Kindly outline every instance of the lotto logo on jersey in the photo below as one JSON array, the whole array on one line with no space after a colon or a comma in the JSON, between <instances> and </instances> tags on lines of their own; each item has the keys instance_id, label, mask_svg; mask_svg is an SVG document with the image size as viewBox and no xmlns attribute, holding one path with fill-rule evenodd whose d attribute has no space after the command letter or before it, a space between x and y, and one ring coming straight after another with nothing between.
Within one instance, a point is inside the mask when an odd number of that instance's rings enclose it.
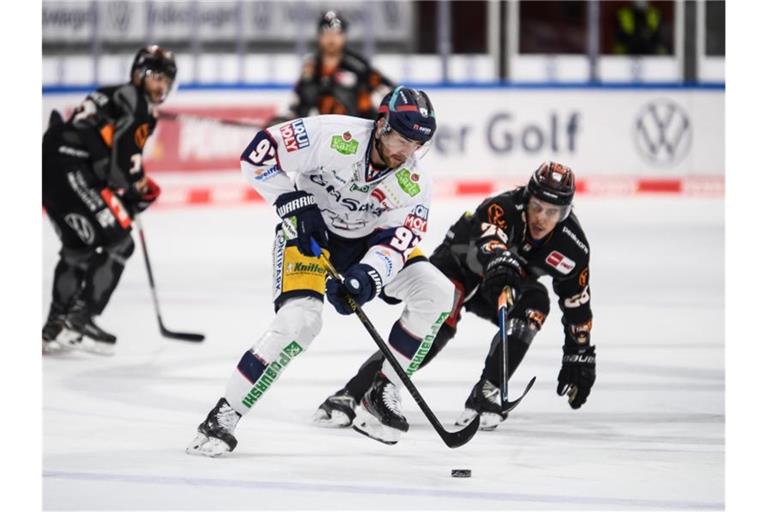
<instances>
[{"instance_id":1,"label":"lotto logo on jersey","mask_svg":"<svg viewBox=\"0 0 768 512\"><path fill-rule=\"evenodd\" d=\"M302 119L298 119L280 127L280 133L287 151L291 152L306 148L310 145L309 137Z\"/></svg>"},{"instance_id":2,"label":"lotto logo on jersey","mask_svg":"<svg viewBox=\"0 0 768 512\"><path fill-rule=\"evenodd\" d=\"M563 274L567 274L572 271L575 266L575 262L557 251L551 251L545 260L547 264L554 268Z\"/></svg>"}]
</instances>

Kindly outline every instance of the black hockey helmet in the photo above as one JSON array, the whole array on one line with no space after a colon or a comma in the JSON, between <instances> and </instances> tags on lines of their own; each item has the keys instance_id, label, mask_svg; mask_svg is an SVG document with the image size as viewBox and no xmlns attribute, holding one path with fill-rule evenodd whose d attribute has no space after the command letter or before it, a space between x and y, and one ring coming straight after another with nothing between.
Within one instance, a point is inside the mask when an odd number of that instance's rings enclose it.
<instances>
[{"instance_id":1,"label":"black hockey helmet","mask_svg":"<svg viewBox=\"0 0 768 512\"><path fill-rule=\"evenodd\" d=\"M345 34L347 30L347 21L339 13L333 10L329 10L322 15L318 21L318 25L317 32L321 33L327 30L335 30Z\"/></svg>"},{"instance_id":2,"label":"black hockey helmet","mask_svg":"<svg viewBox=\"0 0 768 512\"><path fill-rule=\"evenodd\" d=\"M147 71L159 72L164 74L173 81L175 81L177 70L174 53L164 49L157 45L152 45L140 49L134 58L131 68L130 74L132 80L135 71L139 70L143 81Z\"/></svg>"},{"instance_id":3,"label":"black hockey helmet","mask_svg":"<svg viewBox=\"0 0 768 512\"><path fill-rule=\"evenodd\" d=\"M565 219L570 212L575 192L575 177L573 171L568 167L559 163L548 161L540 165L531 177L526 188L527 197L534 197L542 201L562 207L561 220Z\"/></svg>"},{"instance_id":4,"label":"black hockey helmet","mask_svg":"<svg viewBox=\"0 0 768 512\"><path fill-rule=\"evenodd\" d=\"M378 118L384 117L385 121L382 133L386 133L391 129L411 140L423 143L428 142L433 136L436 129L436 118L434 109L430 100L425 92L398 85L383 98L378 110Z\"/></svg>"}]
</instances>

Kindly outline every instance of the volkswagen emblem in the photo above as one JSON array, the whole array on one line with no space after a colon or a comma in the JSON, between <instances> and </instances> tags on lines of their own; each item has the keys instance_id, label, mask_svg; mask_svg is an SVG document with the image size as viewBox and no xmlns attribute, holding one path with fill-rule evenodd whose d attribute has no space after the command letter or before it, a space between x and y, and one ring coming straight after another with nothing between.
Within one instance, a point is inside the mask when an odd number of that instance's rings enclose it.
<instances>
[{"instance_id":1,"label":"volkswagen emblem","mask_svg":"<svg viewBox=\"0 0 768 512\"><path fill-rule=\"evenodd\" d=\"M650 163L658 165L670 165L678 162L688 154L692 140L692 125L686 111L672 100L660 99L646 104L640 111L634 124L634 140L640 154Z\"/></svg>"},{"instance_id":2,"label":"volkswagen emblem","mask_svg":"<svg viewBox=\"0 0 768 512\"><path fill-rule=\"evenodd\" d=\"M64 219L68 226L75 231L78 236L86 245L90 245L94 242L95 236L95 232L89 220L81 214L71 213L65 216Z\"/></svg>"}]
</instances>

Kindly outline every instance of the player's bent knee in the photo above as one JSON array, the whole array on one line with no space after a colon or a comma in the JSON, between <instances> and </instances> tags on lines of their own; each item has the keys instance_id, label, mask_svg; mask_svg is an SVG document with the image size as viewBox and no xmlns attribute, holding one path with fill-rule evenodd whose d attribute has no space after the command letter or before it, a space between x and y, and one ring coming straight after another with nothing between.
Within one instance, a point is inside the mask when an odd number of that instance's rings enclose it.
<instances>
[{"instance_id":1,"label":"player's bent knee","mask_svg":"<svg viewBox=\"0 0 768 512\"><path fill-rule=\"evenodd\" d=\"M269 360L274 360L283 349L285 344L294 341L298 342L305 351L322 328L322 312L323 302L313 297L290 298L282 303L267 331L262 338L254 347L255 352Z\"/></svg>"},{"instance_id":2,"label":"player's bent knee","mask_svg":"<svg viewBox=\"0 0 768 512\"><path fill-rule=\"evenodd\" d=\"M425 279L422 279L409 301L409 306L414 309L434 316L451 311L452 309L454 297L454 285L446 276L430 265L430 271Z\"/></svg>"},{"instance_id":3,"label":"player's bent knee","mask_svg":"<svg viewBox=\"0 0 768 512\"><path fill-rule=\"evenodd\" d=\"M83 268L87 267L88 263L95 253L92 249L86 249L63 247L62 248L59 253L61 258L69 265L75 267Z\"/></svg>"}]
</instances>

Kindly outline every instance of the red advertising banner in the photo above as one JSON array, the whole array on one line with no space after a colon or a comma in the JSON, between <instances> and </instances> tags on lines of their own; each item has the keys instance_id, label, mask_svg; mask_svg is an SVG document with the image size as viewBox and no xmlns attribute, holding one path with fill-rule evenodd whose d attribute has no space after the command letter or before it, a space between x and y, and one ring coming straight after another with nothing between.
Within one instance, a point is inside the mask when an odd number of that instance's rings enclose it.
<instances>
[{"instance_id":1,"label":"red advertising banner","mask_svg":"<svg viewBox=\"0 0 768 512\"><path fill-rule=\"evenodd\" d=\"M258 130L268 122L277 112L274 105L267 104L259 106L242 106L238 105L193 107L176 107L172 109L161 109L161 118L153 135L149 140L144 151L145 168L148 172L234 170L239 169L239 156ZM247 125L237 125L236 121Z\"/></svg>"}]
</instances>

